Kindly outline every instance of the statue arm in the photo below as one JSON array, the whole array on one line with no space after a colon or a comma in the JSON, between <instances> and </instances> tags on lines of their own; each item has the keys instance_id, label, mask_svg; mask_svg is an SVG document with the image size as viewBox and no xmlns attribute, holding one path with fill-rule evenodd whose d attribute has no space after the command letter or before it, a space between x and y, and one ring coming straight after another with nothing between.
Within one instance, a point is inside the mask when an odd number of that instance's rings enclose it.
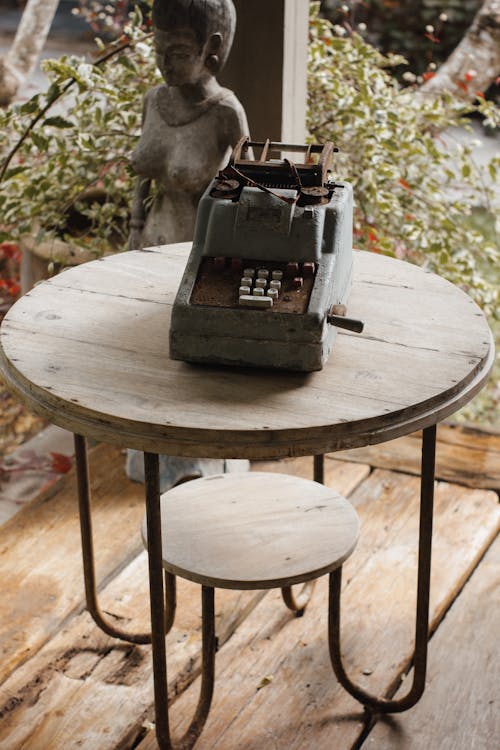
<instances>
[{"instance_id":1,"label":"statue arm","mask_svg":"<svg viewBox=\"0 0 500 750\"><path fill-rule=\"evenodd\" d=\"M131 215L129 225L130 229L128 243L128 250L137 250L143 248L142 231L145 223L146 213L145 202L149 194L152 180L146 177L139 175L136 179L132 198L131 211ZM144 130L146 115L152 93L152 91L148 91L145 96L143 105L142 118L142 129Z\"/></svg>"},{"instance_id":2,"label":"statue arm","mask_svg":"<svg viewBox=\"0 0 500 750\"><path fill-rule=\"evenodd\" d=\"M152 180L139 176L135 183L131 209L130 230L128 244L128 249L133 250L142 249L142 232L146 218L145 201L149 194Z\"/></svg>"}]
</instances>

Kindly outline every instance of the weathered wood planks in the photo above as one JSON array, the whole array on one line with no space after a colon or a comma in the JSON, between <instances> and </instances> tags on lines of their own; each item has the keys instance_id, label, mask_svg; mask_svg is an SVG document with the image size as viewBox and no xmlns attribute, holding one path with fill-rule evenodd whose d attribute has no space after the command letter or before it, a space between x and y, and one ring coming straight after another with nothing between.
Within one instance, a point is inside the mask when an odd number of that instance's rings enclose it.
<instances>
[{"instance_id":1,"label":"weathered wood planks","mask_svg":"<svg viewBox=\"0 0 500 750\"><path fill-rule=\"evenodd\" d=\"M325 583L323 579L303 619L291 619L281 610L278 593L267 596L245 621L218 655L214 704L205 730L198 743L199 750L296 750L310 747L316 750L350 750L364 729L361 708L337 683L330 667L326 639L326 600ZM383 692L397 687L411 657L415 596L416 545L418 522L418 479L377 470L352 495L362 520L361 538L357 550L345 565L343 603L343 649L349 672L370 691ZM437 488L431 610L431 629L435 628L498 530L500 511L495 493L471 490L441 483ZM173 728L179 736L193 709L197 688L194 683L172 707ZM155 743L151 735L139 745L140 750L153 750ZM452 657L465 644L449 643Z\"/></svg>"},{"instance_id":2,"label":"weathered wood planks","mask_svg":"<svg viewBox=\"0 0 500 750\"><path fill-rule=\"evenodd\" d=\"M75 478L73 470L61 480L57 494L51 500L43 496L24 508L0 529L0 561L2 581L2 596L0 600L0 685L14 668L35 653L60 627L67 618L82 608L84 593ZM119 449L101 446L91 453L94 530L95 534L97 574L101 584L108 580L142 550L139 527L144 510L143 487L127 480L124 470L124 457ZM147 591L147 577L141 587L145 596Z\"/></svg>"},{"instance_id":3,"label":"weathered wood planks","mask_svg":"<svg viewBox=\"0 0 500 750\"><path fill-rule=\"evenodd\" d=\"M497 539L480 566L467 583L459 598L453 605L430 644L430 662L426 691L420 703L405 716L393 717L390 723L378 722L363 746L363 750L453 750L492 750L498 746L500 735L500 717L499 713L500 687L498 664L498 634L500 630L500 539Z\"/></svg>"},{"instance_id":4,"label":"weathered wood planks","mask_svg":"<svg viewBox=\"0 0 500 750\"><path fill-rule=\"evenodd\" d=\"M223 646L218 654L215 700L208 727L198 743L199 750L297 750L301 748L351 750L364 728L359 706L337 685L329 663L326 641L326 592L323 578L303 619L294 619L284 606L278 592L271 592L256 606L255 593L216 592L217 630ZM151 731L140 741L152 716L150 647L131 647L100 634L85 611L80 613L83 584L78 580L68 603L40 613L42 627L37 625L38 613L24 597L24 634L29 652L19 642L10 657L11 675L0 689L0 748L7 750L128 750L137 745L142 750L156 750ZM325 461L327 482L346 495L357 487L352 498L362 518L361 540L352 558L345 565L343 603L343 637L346 662L354 677L373 690L396 684L408 660L413 636L418 479L378 470L369 475L367 466ZM495 494L441 483L437 488L432 599L433 628L458 592L497 530L499 509ZM97 482L95 497L96 534L108 543L100 569L107 577L101 595L102 605L128 628L145 629L148 620L145 553L141 553L112 571L111 551L118 555L116 519L124 509L112 492L122 486L139 520L142 515L142 488L120 479L123 461L118 450L101 447L94 458ZM65 567L75 582L81 576L76 510L70 477L64 503L58 497L26 508L0 532L0 552L3 565L25 549L22 535L35 538L38 558L65 580ZM168 640L170 691L173 698L172 719L175 732L187 718L198 691L196 677L199 667L199 588L194 584L179 581L179 616ZM259 463L256 468L312 477L312 459ZM465 640L453 630L452 639L444 638L443 650L457 660ZM59 521L75 541L75 549L61 558ZM6 601L0 601L0 625L3 646L12 594L7 591ZM16 543L7 548L6 528L14 529ZM127 521L125 527L135 534L138 528ZM411 712L398 719L404 728ZM462 750L469 750L466 733ZM469 669L482 672L477 663Z\"/></svg>"},{"instance_id":5,"label":"weathered wood planks","mask_svg":"<svg viewBox=\"0 0 500 750\"><path fill-rule=\"evenodd\" d=\"M457 425L439 424L437 430L436 461L436 478L470 487L500 490L500 437L498 433L478 430ZM356 461L373 466L418 475L420 474L420 451L421 433L415 433L375 446L369 446L328 455L329 459L349 461Z\"/></svg>"},{"instance_id":6,"label":"weathered wood planks","mask_svg":"<svg viewBox=\"0 0 500 750\"><path fill-rule=\"evenodd\" d=\"M150 648L121 643L103 634L93 623L86 611L68 621L35 655L12 674L0 688L0 747L4 750L92 750L130 746L141 732L152 703L152 669ZM200 587L183 580L179 586L179 605L175 624L167 639L170 656L170 693L173 698L190 683L199 672L200 634ZM114 612L120 623L142 632L148 626L149 602L142 589L147 576L147 562L145 551L125 568L102 592L103 610ZM230 636L240 621L261 597L261 592L226 592L218 598L217 630L221 645Z\"/></svg>"},{"instance_id":7,"label":"weathered wood planks","mask_svg":"<svg viewBox=\"0 0 500 750\"><path fill-rule=\"evenodd\" d=\"M81 608L82 584L78 588L79 598L59 603L53 600L49 609L41 614L41 625L37 627L38 612L23 597L22 587L18 594L25 607L21 636L29 645L29 655L19 641L16 650L10 653L10 676L0 688L0 747L4 750L104 750L118 747L129 748L141 732L144 719L149 715L152 701L151 660L149 647L134 647L110 639L97 630L86 611L75 616L76 604ZM149 603L146 591L147 571L145 552L133 557L131 562L119 566L123 532L138 534L140 522L138 517L136 528L127 522L121 531L115 520L125 511L116 495L117 484L107 487L108 495L100 498L97 490L95 502L96 524L107 537L98 540L114 553L116 567L101 595L102 606L129 629L144 630L149 619ZM199 586L179 580L179 610L174 628L168 637L170 688L172 697L182 691L196 676L199 670L200 634L200 600ZM78 543L71 556L66 549L64 559L60 554L60 542L57 518L77 537L77 517L66 500L53 509L43 504L33 506L35 521L46 530L45 557L51 560L51 576L59 575L63 587L66 570L70 578L80 566ZM261 592L225 592L217 592L217 632L220 644L224 643L261 598ZM349 467L339 463L327 476L347 496L367 474L368 468L354 464ZM110 464L117 463L110 471L120 477L123 469L120 452L104 447L99 466L94 465L100 476ZM20 516L19 538L31 532L29 507ZM7 627L12 598L0 603L0 626ZM142 494L143 489L122 478L117 485L136 491ZM142 515L142 500L135 505L128 496L127 501L138 516ZM16 546L12 545L6 557L15 568ZM45 515L54 521L52 531L48 533ZM29 631L34 627L37 638L33 638ZM105 519L106 508L113 515ZM9 527L16 527L14 518ZM288 612L282 603L281 612Z\"/></svg>"}]
</instances>

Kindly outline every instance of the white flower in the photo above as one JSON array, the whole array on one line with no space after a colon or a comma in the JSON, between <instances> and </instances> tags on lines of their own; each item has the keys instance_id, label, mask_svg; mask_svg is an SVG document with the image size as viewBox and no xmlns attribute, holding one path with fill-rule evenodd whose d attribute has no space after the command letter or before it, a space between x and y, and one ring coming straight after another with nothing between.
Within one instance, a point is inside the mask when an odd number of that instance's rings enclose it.
<instances>
[{"instance_id":1,"label":"white flower","mask_svg":"<svg viewBox=\"0 0 500 750\"><path fill-rule=\"evenodd\" d=\"M446 13L441 13L439 17L439 20L442 22L446 22L448 19L448 17Z\"/></svg>"},{"instance_id":2,"label":"white flower","mask_svg":"<svg viewBox=\"0 0 500 750\"><path fill-rule=\"evenodd\" d=\"M430 25L427 25L425 28L426 32L430 34L432 34L434 31L434 26Z\"/></svg>"},{"instance_id":3,"label":"white flower","mask_svg":"<svg viewBox=\"0 0 500 750\"><path fill-rule=\"evenodd\" d=\"M345 4L341 6L341 10L345 13L348 13L349 11L349 7Z\"/></svg>"},{"instance_id":4,"label":"white flower","mask_svg":"<svg viewBox=\"0 0 500 750\"><path fill-rule=\"evenodd\" d=\"M405 81L410 82L412 83L416 81L416 75L410 71L406 71L403 75L402 77Z\"/></svg>"},{"instance_id":5,"label":"white flower","mask_svg":"<svg viewBox=\"0 0 500 750\"><path fill-rule=\"evenodd\" d=\"M333 31L339 36L344 36L346 35L346 31L345 28L337 24L335 25L333 25Z\"/></svg>"},{"instance_id":6,"label":"white flower","mask_svg":"<svg viewBox=\"0 0 500 750\"><path fill-rule=\"evenodd\" d=\"M429 70L433 70L432 71L436 70L437 66L435 62L430 62L428 66Z\"/></svg>"},{"instance_id":7,"label":"white flower","mask_svg":"<svg viewBox=\"0 0 500 750\"><path fill-rule=\"evenodd\" d=\"M362 32L366 31L367 26L366 25L366 24L362 22L363 23L359 23L358 26L359 31Z\"/></svg>"},{"instance_id":8,"label":"white flower","mask_svg":"<svg viewBox=\"0 0 500 750\"><path fill-rule=\"evenodd\" d=\"M147 58L151 55L152 49L149 45L143 42L138 42L135 46L135 48L143 58Z\"/></svg>"},{"instance_id":9,"label":"white flower","mask_svg":"<svg viewBox=\"0 0 500 750\"><path fill-rule=\"evenodd\" d=\"M77 73L80 78L86 82L90 83L92 79L93 66L88 63L80 63L77 68Z\"/></svg>"}]
</instances>

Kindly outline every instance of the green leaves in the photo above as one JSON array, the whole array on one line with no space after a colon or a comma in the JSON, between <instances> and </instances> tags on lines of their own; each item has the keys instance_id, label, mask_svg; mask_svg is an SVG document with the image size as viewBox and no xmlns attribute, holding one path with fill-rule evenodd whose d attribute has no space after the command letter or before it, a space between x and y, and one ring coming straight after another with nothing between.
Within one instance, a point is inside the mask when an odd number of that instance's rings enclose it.
<instances>
[{"instance_id":1,"label":"green leaves","mask_svg":"<svg viewBox=\"0 0 500 750\"><path fill-rule=\"evenodd\" d=\"M48 149L50 143L49 139L37 131L32 131L31 137L38 150L41 152L46 152Z\"/></svg>"},{"instance_id":2,"label":"green leaves","mask_svg":"<svg viewBox=\"0 0 500 750\"><path fill-rule=\"evenodd\" d=\"M318 17L316 4L312 10L310 33L308 123L312 141L331 140L341 149L334 162L334 178L347 180L354 184L355 206L355 243L357 247L395 254L399 257L428 265L457 283L472 290L478 257L488 258L484 235L471 229L469 216L472 201L489 205L499 172L496 160L485 169L487 180L473 163L469 147L453 139L454 130L472 110L481 112L492 120L498 117L498 110L481 100L477 106L456 100L449 94L439 97L425 97L416 90L401 87L390 73L391 69L402 62L399 57L382 55L356 34L337 36L329 22ZM483 284L475 286L473 294L480 303L488 306L497 292L490 293L492 284L486 274Z\"/></svg>"},{"instance_id":3,"label":"green leaves","mask_svg":"<svg viewBox=\"0 0 500 750\"><path fill-rule=\"evenodd\" d=\"M493 319L500 314L500 220L493 215L492 205L498 207L500 157L493 158L482 168L474 162L470 147L460 140L458 128L470 127L469 115L474 112L481 113L485 126L500 127L500 109L480 96L475 104L465 103L446 93L441 96L426 97L416 89L401 88L390 73L392 67L402 61L390 56L384 57L358 36L336 36L330 23L318 17L319 4L314 3L311 16L308 79L309 86L308 124L311 141L331 140L341 149L334 162L334 177L353 183L355 196L354 243L356 247L388 254L427 266L464 288ZM493 414L498 407L500 396L498 361L496 378L485 396ZM478 415L473 410L467 417Z\"/></svg>"},{"instance_id":4,"label":"green leaves","mask_svg":"<svg viewBox=\"0 0 500 750\"><path fill-rule=\"evenodd\" d=\"M25 103L0 111L0 165L17 148L4 174L0 192L1 235L15 240L39 227L45 238L71 236L73 243L99 255L112 246L116 249L124 249L128 230L128 214L135 176L128 168L128 159L140 132L142 101L147 90L159 82L153 54L148 54L152 41L140 28L130 25L129 34L132 46L125 49L122 43L116 46L117 52L105 62L95 65L78 56L67 56L44 62L44 69L49 79L48 89ZM101 57L113 54L112 46L103 50ZM137 43L142 45L136 54L133 45Z\"/></svg>"},{"instance_id":5,"label":"green leaves","mask_svg":"<svg viewBox=\"0 0 500 750\"><path fill-rule=\"evenodd\" d=\"M52 117L44 118L42 125L47 126L55 127L60 129L67 128L71 128L76 127L74 123L60 116L56 116Z\"/></svg>"}]
</instances>

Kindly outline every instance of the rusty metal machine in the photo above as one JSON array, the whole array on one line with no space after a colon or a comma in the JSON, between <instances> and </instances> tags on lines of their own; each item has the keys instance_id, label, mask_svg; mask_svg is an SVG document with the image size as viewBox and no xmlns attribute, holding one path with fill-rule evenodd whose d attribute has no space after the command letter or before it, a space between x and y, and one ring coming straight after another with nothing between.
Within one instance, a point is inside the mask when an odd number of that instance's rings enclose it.
<instances>
[{"instance_id":1,"label":"rusty metal machine","mask_svg":"<svg viewBox=\"0 0 500 750\"><path fill-rule=\"evenodd\" d=\"M363 324L344 315L352 278L352 186L346 182L334 182L331 178L330 163L335 150L331 142L324 145L293 145L273 142L257 143L243 138L233 152L228 164L210 183L199 204L193 245L173 307L170 331L170 356L175 359L212 364L267 367L303 371L320 370L329 356L338 327L360 332ZM305 154L301 164L289 157L296 153ZM253 150L260 152L254 159Z\"/></svg>"}]
</instances>

